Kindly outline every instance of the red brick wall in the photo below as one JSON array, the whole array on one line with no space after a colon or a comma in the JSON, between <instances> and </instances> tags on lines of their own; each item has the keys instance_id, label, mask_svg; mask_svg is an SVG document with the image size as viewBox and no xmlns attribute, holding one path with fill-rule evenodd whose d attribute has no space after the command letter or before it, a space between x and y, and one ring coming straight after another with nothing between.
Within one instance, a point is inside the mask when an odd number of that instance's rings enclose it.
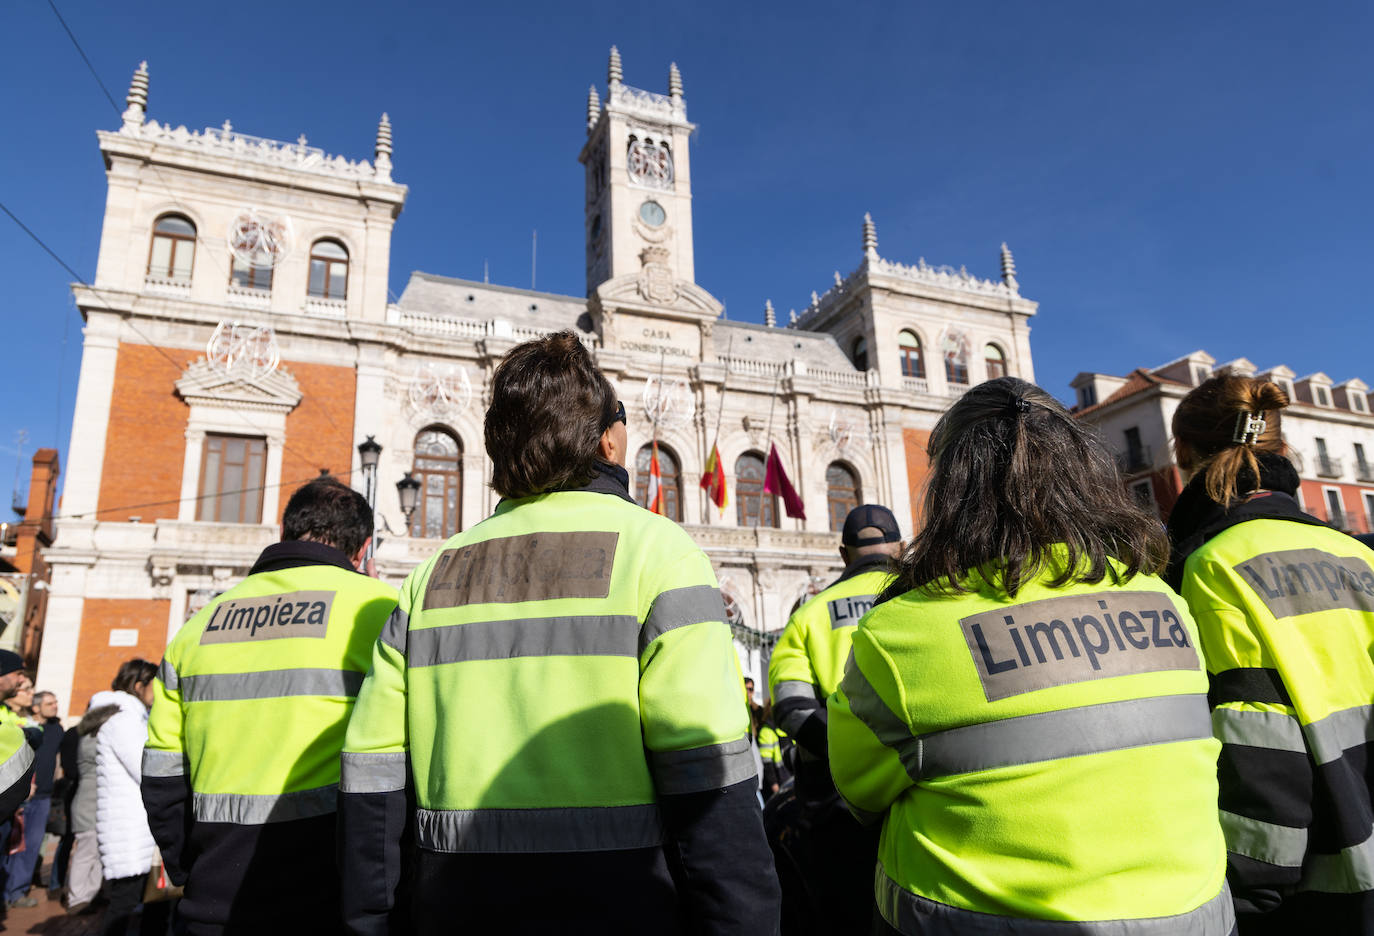
<instances>
[{"instance_id":1,"label":"red brick wall","mask_svg":"<svg viewBox=\"0 0 1374 936\"><path fill-rule=\"evenodd\" d=\"M157 664L161 660L166 640L170 601L163 599L110 599L88 598L85 602L73 677L72 699L68 701L67 710L75 713L84 712L89 699L94 692L107 689L121 664L129 659L142 658ZM109 642L110 631L116 628L132 628L138 631L137 646L110 647Z\"/></svg>"},{"instance_id":2,"label":"red brick wall","mask_svg":"<svg viewBox=\"0 0 1374 936\"><path fill-rule=\"evenodd\" d=\"M930 432L926 430L903 429L903 437L911 502L912 526L912 534L920 529L922 504L925 481L929 471L929 463L926 451Z\"/></svg>"},{"instance_id":3,"label":"red brick wall","mask_svg":"<svg viewBox=\"0 0 1374 936\"><path fill-rule=\"evenodd\" d=\"M119 344L98 505L99 521L123 521L138 515L144 522L177 516L186 443L187 406L176 393L174 383L200 354L189 350L168 350L165 354L152 346Z\"/></svg>"},{"instance_id":4,"label":"red brick wall","mask_svg":"<svg viewBox=\"0 0 1374 936\"><path fill-rule=\"evenodd\" d=\"M1302 480L1301 484L1305 512L1322 520L1331 521L1325 489L1334 488L1339 489L1345 513L1343 528L1361 533L1372 532L1365 508L1363 494L1371 489L1356 485L1306 480Z\"/></svg>"},{"instance_id":5,"label":"red brick wall","mask_svg":"<svg viewBox=\"0 0 1374 936\"><path fill-rule=\"evenodd\" d=\"M346 483L352 483L350 472L353 455L353 423L356 387L356 375L354 367L318 364L294 363L285 365L298 382L303 395L300 404L287 416L285 448L282 468L280 506L283 511L291 494L302 484L318 475L323 467ZM380 427L373 427L368 431L380 431Z\"/></svg>"}]
</instances>

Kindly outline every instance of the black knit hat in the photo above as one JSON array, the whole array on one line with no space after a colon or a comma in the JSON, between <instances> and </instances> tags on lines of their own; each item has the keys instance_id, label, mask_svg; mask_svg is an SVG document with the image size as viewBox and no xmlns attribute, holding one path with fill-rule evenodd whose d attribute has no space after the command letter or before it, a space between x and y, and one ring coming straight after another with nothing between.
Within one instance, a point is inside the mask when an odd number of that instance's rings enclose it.
<instances>
[{"instance_id":1,"label":"black knit hat","mask_svg":"<svg viewBox=\"0 0 1374 936\"><path fill-rule=\"evenodd\" d=\"M11 651L5 650L0 650L0 677L24 669L24 662L21 656Z\"/></svg>"},{"instance_id":2,"label":"black knit hat","mask_svg":"<svg viewBox=\"0 0 1374 936\"><path fill-rule=\"evenodd\" d=\"M901 537L896 519L892 512L885 506L873 504L866 504L851 510L844 523L841 542L846 546L861 547L900 541Z\"/></svg>"}]
</instances>

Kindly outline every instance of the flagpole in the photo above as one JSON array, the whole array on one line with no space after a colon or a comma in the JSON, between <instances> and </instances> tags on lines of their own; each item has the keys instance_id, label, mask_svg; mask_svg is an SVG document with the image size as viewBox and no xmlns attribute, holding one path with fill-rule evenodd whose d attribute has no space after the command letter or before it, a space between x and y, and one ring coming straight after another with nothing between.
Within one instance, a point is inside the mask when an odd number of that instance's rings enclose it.
<instances>
[{"instance_id":1,"label":"flagpole","mask_svg":"<svg viewBox=\"0 0 1374 936\"><path fill-rule=\"evenodd\" d=\"M656 400L654 417L652 420L653 428L652 439L656 449L656 443L658 432L659 421L662 415L663 405L664 386L663 381L666 350L661 349L658 392Z\"/></svg>"},{"instance_id":2,"label":"flagpole","mask_svg":"<svg viewBox=\"0 0 1374 936\"><path fill-rule=\"evenodd\" d=\"M723 407L728 379L730 355L732 351L734 334L732 333L729 339L727 350L725 372L722 379L715 430L708 456L710 450L714 450L718 442L719 432L723 417Z\"/></svg>"}]
</instances>

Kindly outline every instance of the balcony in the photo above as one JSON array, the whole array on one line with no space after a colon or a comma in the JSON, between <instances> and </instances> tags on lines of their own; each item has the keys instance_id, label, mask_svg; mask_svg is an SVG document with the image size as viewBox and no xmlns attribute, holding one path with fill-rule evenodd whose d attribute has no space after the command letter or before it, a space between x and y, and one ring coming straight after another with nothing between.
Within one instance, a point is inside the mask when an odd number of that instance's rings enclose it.
<instances>
[{"instance_id":1,"label":"balcony","mask_svg":"<svg viewBox=\"0 0 1374 936\"><path fill-rule=\"evenodd\" d=\"M182 298L190 297L191 292L191 281L189 277L175 277L157 276L150 274L145 276L144 285L145 292L161 295Z\"/></svg>"},{"instance_id":2,"label":"balcony","mask_svg":"<svg viewBox=\"0 0 1374 936\"><path fill-rule=\"evenodd\" d=\"M243 286L231 282L227 288L227 302L231 305L264 311L270 309L271 297L271 292L270 288L265 289Z\"/></svg>"},{"instance_id":3,"label":"balcony","mask_svg":"<svg viewBox=\"0 0 1374 936\"><path fill-rule=\"evenodd\" d=\"M1340 530L1346 530L1350 529L1349 520L1344 510L1332 508L1329 504L1327 507L1328 520L1328 524L1334 528Z\"/></svg>"},{"instance_id":4,"label":"balcony","mask_svg":"<svg viewBox=\"0 0 1374 936\"><path fill-rule=\"evenodd\" d=\"M334 299L319 297L307 296L302 309L303 314L328 318L346 318L346 301L341 299Z\"/></svg>"},{"instance_id":5,"label":"balcony","mask_svg":"<svg viewBox=\"0 0 1374 936\"><path fill-rule=\"evenodd\" d=\"M1316 472L1319 477L1328 478L1340 478L1343 473L1343 467L1340 459L1329 455L1318 454L1316 461Z\"/></svg>"},{"instance_id":6,"label":"balcony","mask_svg":"<svg viewBox=\"0 0 1374 936\"><path fill-rule=\"evenodd\" d=\"M1367 462L1361 461L1356 464L1355 473L1357 480L1364 482L1374 482L1374 466Z\"/></svg>"},{"instance_id":7,"label":"balcony","mask_svg":"<svg viewBox=\"0 0 1374 936\"><path fill-rule=\"evenodd\" d=\"M902 376L902 382L904 389L914 393L928 394L930 390L926 378L907 376Z\"/></svg>"},{"instance_id":8,"label":"balcony","mask_svg":"<svg viewBox=\"0 0 1374 936\"><path fill-rule=\"evenodd\" d=\"M1135 448L1131 448L1124 452L1117 453L1116 460L1119 470L1124 474L1134 474L1149 470L1153 467L1152 449L1148 446L1142 446Z\"/></svg>"}]
</instances>

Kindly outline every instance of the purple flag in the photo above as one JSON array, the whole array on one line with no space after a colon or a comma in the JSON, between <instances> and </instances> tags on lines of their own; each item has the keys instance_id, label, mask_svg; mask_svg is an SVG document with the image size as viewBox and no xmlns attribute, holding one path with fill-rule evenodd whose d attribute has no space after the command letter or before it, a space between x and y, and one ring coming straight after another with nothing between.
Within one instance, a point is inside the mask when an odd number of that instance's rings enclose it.
<instances>
[{"instance_id":1,"label":"purple flag","mask_svg":"<svg viewBox=\"0 0 1374 936\"><path fill-rule=\"evenodd\" d=\"M783 499L785 513L788 517L805 519L804 505L790 481L784 469L775 444L771 444L768 456L763 490L767 493L779 496Z\"/></svg>"}]
</instances>

